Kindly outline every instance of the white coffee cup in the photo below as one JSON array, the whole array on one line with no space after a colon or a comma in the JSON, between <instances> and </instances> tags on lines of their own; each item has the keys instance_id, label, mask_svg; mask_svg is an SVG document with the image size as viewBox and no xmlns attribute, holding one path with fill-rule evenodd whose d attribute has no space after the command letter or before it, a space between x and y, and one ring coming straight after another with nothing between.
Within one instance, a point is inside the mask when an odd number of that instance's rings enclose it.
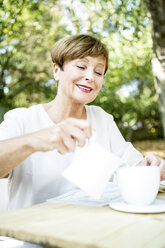
<instances>
[{"instance_id":1,"label":"white coffee cup","mask_svg":"<svg viewBox=\"0 0 165 248\"><path fill-rule=\"evenodd\" d=\"M130 167L126 166L128 167L123 167L117 170L117 178L121 195L124 201L128 204L136 205L140 205L143 206L152 204L156 197L159 189L160 183L160 168L156 166L136 166Z\"/></svg>"}]
</instances>

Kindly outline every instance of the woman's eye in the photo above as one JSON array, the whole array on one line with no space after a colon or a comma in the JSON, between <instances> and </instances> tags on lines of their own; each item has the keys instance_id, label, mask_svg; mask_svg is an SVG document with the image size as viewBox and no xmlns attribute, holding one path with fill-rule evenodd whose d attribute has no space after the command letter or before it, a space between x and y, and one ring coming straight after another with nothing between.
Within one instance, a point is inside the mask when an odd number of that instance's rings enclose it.
<instances>
[{"instance_id":1,"label":"woman's eye","mask_svg":"<svg viewBox=\"0 0 165 248\"><path fill-rule=\"evenodd\" d=\"M84 70L86 68L82 66L77 66L78 68Z\"/></svg>"},{"instance_id":2,"label":"woman's eye","mask_svg":"<svg viewBox=\"0 0 165 248\"><path fill-rule=\"evenodd\" d=\"M103 74L101 73L96 71L95 74L96 72L96 74L101 76Z\"/></svg>"}]
</instances>

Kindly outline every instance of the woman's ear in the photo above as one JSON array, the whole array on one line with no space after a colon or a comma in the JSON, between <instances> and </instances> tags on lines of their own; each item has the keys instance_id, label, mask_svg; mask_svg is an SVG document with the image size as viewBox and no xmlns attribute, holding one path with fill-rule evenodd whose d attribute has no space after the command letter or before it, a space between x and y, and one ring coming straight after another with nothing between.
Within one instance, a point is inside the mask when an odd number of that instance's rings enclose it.
<instances>
[{"instance_id":1,"label":"woman's ear","mask_svg":"<svg viewBox=\"0 0 165 248\"><path fill-rule=\"evenodd\" d=\"M59 76L60 68L55 62L53 65L53 72L54 78L58 83L59 79Z\"/></svg>"}]
</instances>

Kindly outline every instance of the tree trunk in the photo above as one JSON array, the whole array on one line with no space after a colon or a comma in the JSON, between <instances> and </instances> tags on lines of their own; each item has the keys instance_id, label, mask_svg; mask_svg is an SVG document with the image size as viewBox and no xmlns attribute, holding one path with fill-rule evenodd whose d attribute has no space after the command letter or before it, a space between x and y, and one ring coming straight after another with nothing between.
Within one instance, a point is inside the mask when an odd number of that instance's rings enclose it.
<instances>
[{"instance_id":1,"label":"tree trunk","mask_svg":"<svg viewBox=\"0 0 165 248\"><path fill-rule=\"evenodd\" d=\"M162 119L164 138L165 140L165 0L146 0L147 5L151 16L153 35L152 33L153 38L153 42L155 57L152 62L154 77L155 77L156 89L158 94L159 100L159 106Z\"/></svg>"}]
</instances>

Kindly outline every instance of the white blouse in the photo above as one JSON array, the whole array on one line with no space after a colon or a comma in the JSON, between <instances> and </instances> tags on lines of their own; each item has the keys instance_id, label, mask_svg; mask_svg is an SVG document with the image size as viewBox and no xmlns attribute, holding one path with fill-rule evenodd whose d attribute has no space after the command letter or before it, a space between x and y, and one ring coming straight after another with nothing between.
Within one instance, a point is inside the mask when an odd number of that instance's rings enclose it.
<instances>
[{"instance_id":1,"label":"white blouse","mask_svg":"<svg viewBox=\"0 0 165 248\"><path fill-rule=\"evenodd\" d=\"M13 210L19 208L29 206L46 201L47 199L55 197L65 193L77 187L63 177L62 173L71 162L74 153L70 153L63 155L60 154L55 150L47 152L36 152L23 161L23 162L10 172L9 179L9 210ZM114 121L112 115L108 114L101 108L97 106L93 106L86 106L87 118L91 124L95 134L95 141L122 159L131 166L135 165L141 161L143 157L132 145L131 143L125 141ZM4 119L0 126L0 140L3 140L14 137L37 131L44 128L54 125L52 121L41 104L26 108L18 108L10 111L5 114Z\"/></svg>"}]
</instances>

